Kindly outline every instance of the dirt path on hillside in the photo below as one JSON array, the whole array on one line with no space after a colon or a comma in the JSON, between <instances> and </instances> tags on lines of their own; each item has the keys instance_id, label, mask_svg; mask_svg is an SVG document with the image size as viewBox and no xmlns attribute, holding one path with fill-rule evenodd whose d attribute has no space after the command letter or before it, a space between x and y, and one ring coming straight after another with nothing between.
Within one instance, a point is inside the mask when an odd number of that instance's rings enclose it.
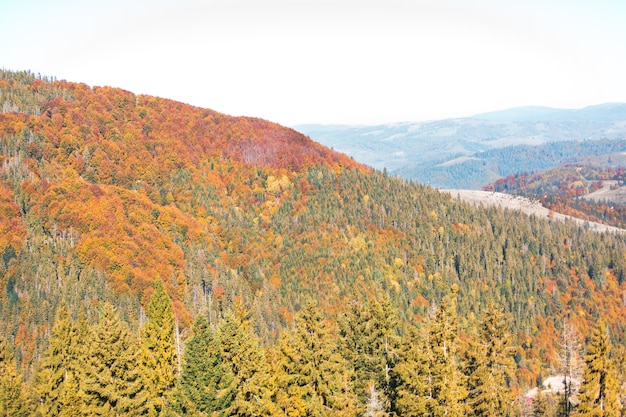
<instances>
[{"instance_id":1,"label":"dirt path on hillside","mask_svg":"<svg viewBox=\"0 0 626 417\"><path fill-rule=\"evenodd\" d=\"M551 211L543 206L537 201L533 201L527 198L503 193L495 192L472 190L439 190L442 192L450 193L453 198L458 198L464 201L477 205L493 206L505 208L512 210L518 210L529 215L534 215L540 218L548 218L558 220L570 219L582 225L588 224L590 229L595 231L602 232L609 231L623 234L626 230L593 222L590 222Z\"/></svg>"}]
</instances>

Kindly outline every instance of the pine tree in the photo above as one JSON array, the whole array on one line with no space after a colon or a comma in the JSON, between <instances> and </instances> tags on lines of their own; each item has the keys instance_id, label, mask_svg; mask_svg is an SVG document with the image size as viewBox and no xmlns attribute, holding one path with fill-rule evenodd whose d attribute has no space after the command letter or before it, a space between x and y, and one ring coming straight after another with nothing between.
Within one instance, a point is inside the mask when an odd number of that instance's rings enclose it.
<instances>
[{"instance_id":1,"label":"pine tree","mask_svg":"<svg viewBox=\"0 0 626 417\"><path fill-rule=\"evenodd\" d=\"M363 410L370 401L372 393L376 393L377 401L381 408L389 411L394 394L395 386L393 369L396 359L398 344L396 333L398 324L397 314L393 309L387 296L381 301L373 299L368 303L353 303L345 317L340 322L341 350L342 354L351 368L355 393L359 400L360 409Z\"/></svg>"},{"instance_id":2,"label":"pine tree","mask_svg":"<svg viewBox=\"0 0 626 417\"><path fill-rule=\"evenodd\" d=\"M220 342L220 360L224 364L218 368L221 374L217 377L220 381L220 388L217 392L216 398L221 409L217 410L217 414L223 416L270 416L275 410L271 400L272 388L266 360L257 338L252 334L248 311L243 306L240 301L234 303L233 311L228 313L218 330L218 338Z\"/></svg>"},{"instance_id":3,"label":"pine tree","mask_svg":"<svg viewBox=\"0 0 626 417\"><path fill-rule=\"evenodd\" d=\"M584 356L585 368L579 394L579 404L575 415L583 417L611 417L620 415L620 407L618 402L619 386L616 373L616 369L609 356L612 348L607 330L606 323L600 319L593 331Z\"/></svg>"},{"instance_id":4,"label":"pine tree","mask_svg":"<svg viewBox=\"0 0 626 417\"><path fill-rule=\"evenodd\" d=\"M512 339L508 329L510 320L500 307L490 304L486 309L482 318L477 336L466 352L465 371L468 376L468 396L467 403L475 416L479 417L496 416L507 416L511 414L513 400L510 388L509 381L512 377L515 366L513 358L515 350L511 345Z\"/></svg>"},{"instance_id":5,"label":"pine tree","mask_svg":"<svg viewBox=\"0 0 626 417\"><path fill-rule=\"evenodd\" d=\"M143 374L137 364L140 358L140 351L137 341L131 334L127 325L120 320L111 304L105 303L102 308L100 321L92 334L92 340L85 369L85 391L88 397L89 409L98 416L139 415L145 412L146 405L148 398L148 388Z\"/></svg>"},{"instance_id":6,"label":"pine tree","mask_svg":"<svg viewBox=\"0 0 626 417\"><path fill-rule=\"evenodd\" d=\"M346 364L342 356L338 354L337 347L328 324L322 318L319 310L313 303L308 303L300 312L296 320L295 329L283 336L279 343L278 350L277 389L276 402L285 414L293 417L302 416L350 416L356 414L356 397L352 390Z\"/></svg>"},{"instance_id":7,"label":"pine tree","mask_svg":"<svg viewBox=\"0 0 626 417\"><path fill-rule=\"evenodd\" d=\"M5 417L20 417L29 415L30 411L29 403L25 393L21 375L17 371L15 364L13 353L8 345L4 340L0 340L0 416Z\"/></svg>"},{"instance_id":8,"label":"pine tree","mask_svg":"<svg viewBox=\"0 0 626 417\"><path fill-rule=\"evenodd\" d=\"M62 302L58 309L47 348L40 362L36 377L37 381L36 388L37 401L38 405L37 410L41 415L52 416L72 415L79 416L86 413L86 398L82 385L83 372L85 363L85 350L88 344L86 325L76 324L70 316L66 303Z\"/></svg>"},{"instance_id":9,"label":"pine tree","mask_svg":"<svg viewBox=\"0 0 626 417\"><path fill-rule=\"evenodd\" d=\"M231 398L222 394L222 388L229 385L232 379L220 356L220 343L210 328L208 321L205 316L198 316L194 323L193 330L193 335L186 345L183 365L178 389L180 411L186 415L195 413L206 414L226 408Z\"/></svg>"},{"instance_id":10,"label":"pine tree","mask_svg":"<svg viewBox=\"0 0 626 417\"><path fill-rule=\"evenodd\" d=\"M177 364L174 325L174 317L171 299L167 294L161 281L156 281L154 291L149 301L147 315L148 321L143 329L142 350L143 371L148 384L150 400L153 408L153 412L159 414L165 410L168 396L174 387L177 374Z\"/></svg>"}]
</instances>

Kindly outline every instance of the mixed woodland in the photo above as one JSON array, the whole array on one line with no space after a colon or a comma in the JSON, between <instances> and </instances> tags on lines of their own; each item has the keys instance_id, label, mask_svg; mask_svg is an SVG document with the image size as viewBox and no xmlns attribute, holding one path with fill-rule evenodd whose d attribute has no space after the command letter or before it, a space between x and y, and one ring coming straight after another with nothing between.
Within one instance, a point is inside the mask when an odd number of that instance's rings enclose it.
<instances>
[{"instance_id":1,"label":"mixed woodland","mask_svg":"<svg viewBox=\"0 0 626 417\"><path fill-rule=\"evenodd\" d=\"M555 222L500 208L474 207L429 187L372 170L289 129L257 118L235 117L173 101L107 87L92 87L24 72L2 71L0 77L0 408L2 415L78 416L83 415L278 415L282 416L553 415L618 416L625 412L626 337L626 235L596 232L569 222ZM525 393L551 375L562 375L565 387L561 393L541 390L531 399Z\"/></svg>"}]
</instances>

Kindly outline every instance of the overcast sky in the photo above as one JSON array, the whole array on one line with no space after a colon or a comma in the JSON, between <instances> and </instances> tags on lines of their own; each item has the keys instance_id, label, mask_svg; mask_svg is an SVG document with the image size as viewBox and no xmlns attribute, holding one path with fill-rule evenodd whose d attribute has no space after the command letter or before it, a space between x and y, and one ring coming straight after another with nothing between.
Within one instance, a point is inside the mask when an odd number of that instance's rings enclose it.
<instances>
[{"instance_id":1,"label":"overcast sky","mask_svg":"<svg viewBox=\"0 0 626 417\"><path fill-rule=\"evenodd\" d=\"M626 102L626 0L274 0L136 0L0 0L0 68L33 72L87 84L119 87L133 92L166 97L229 114L260 117L289 126L302 123L333 123L366 124L446 118L527 105L575 108L606 102Z\"/></svg>"}]
</instances>

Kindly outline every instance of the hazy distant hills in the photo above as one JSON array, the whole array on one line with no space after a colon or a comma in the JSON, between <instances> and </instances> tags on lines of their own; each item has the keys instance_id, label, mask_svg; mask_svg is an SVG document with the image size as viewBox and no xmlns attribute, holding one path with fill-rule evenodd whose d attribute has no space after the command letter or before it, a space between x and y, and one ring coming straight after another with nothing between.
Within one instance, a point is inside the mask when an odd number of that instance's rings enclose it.
<instances>
[{"instance_id":1,"label":"hazy distant hills","mask_svg":"<svg viewBox=\"0 0 626 417\"><path fill-rule=\"evenodd\" d=\"M614 152L624 150L622 146L588 146L584 144L572 145L571 141L583 141L612 140L626 138L626 103L608 103L579 109L559 109L544 107L523 107L481 114L465 118L439 120L416 123L407 122L374 126L316 125L300 125L295 128L321 143L377 169L386 169L389 173L438 187L453 188L478 188L502 176L518 172L546 169L583 156L595 155L599 152Z\"/></svg>"}]
</instances>

